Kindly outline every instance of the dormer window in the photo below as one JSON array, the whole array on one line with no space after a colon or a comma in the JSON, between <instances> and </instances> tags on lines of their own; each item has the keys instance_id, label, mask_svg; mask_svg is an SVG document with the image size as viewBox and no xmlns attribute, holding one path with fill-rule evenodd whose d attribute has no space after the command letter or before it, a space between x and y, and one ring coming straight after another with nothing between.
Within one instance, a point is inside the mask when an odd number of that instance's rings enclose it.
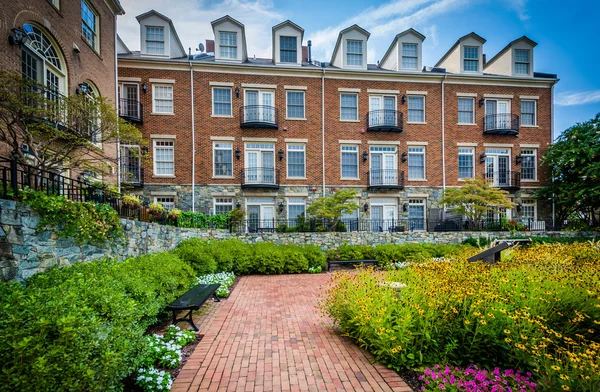
<instances>
[{"instance_id":1,"label":"dormer window","mask_svg":"<svg viewBox=\"0 0 600 392\"><path fill-rule=\"evenodd\" d=\"M524 75L530 75L530 50L526 49L516 49L515 52L515 67L514 65L515 74Z\"/></svg>"},{"instance_id":2,"label":"dormer window","mask_svg":"<svg viewBox=\"0 0 600 392\"><path fill-rule=\"evenodd\" d=\"M347 66L363 66L363 42L356 40L347 40Z\"/></svg>"},{"instance_id":3,"label":"dormer window","mask_svg":"<svg viewBox=\"0 0 600 392\"><path fill-rule=\"evenodd\" d=\"M219 32L220 54L221 59L237 59L237 33L233 32Z\"/></svg>"},{"instance_id":4,"label":"dormer window","mask_svg":"<svg viewBox=\"0 0 600 392\"><path fill-rule=\"evenodd\" d=\"M467 72L479 72L479 47L473 46L464 46L464 61L463 70Z\"/></svg>"},{"instance_id":5,"label":"dormer window","mask_svg":"<svg viewBox=\"0 0 600 392\"><path fill-rule=\"evenodd\" d=\"M280 39L280 62L285 63L297 63L297 37L281 36Z\"/></svg>"},{"instance_id":6,"label":"dormer window","mask_svg":"<svg viewBox=\"0 0 600 392\"><path fill-rule=\"evenodd\" d=\"M146 53L151 54L164 55L165 53L164 27L156 27L146 26Z\"/></svg>"},{"instance_id":7,"label":"dormer window","mask_svg":"<svg viewBox=\"0 0 600 392\"><path fill-rule=\"evenodd\" d=\"M418 65L418 45L414 43L402 43L402 69L417 69Z\"/></svg>"}]
</instances>

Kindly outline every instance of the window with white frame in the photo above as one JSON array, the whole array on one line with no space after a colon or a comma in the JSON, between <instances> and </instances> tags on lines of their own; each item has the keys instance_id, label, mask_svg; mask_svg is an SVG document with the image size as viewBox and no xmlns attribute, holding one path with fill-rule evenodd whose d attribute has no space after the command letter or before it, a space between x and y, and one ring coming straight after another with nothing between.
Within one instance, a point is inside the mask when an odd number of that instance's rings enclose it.
<instances>
[{"instance_id":1,"label":"window with white frame","mask_svg":"<svg viewBox=\"0 0 600 392\"><path fill-rule=\"evenodd\" d=\"M463 46L463 71L470 72L479 72L479 47L475 46Z\"/></svg>"},{"instance_id":2,"label":"window with white frame","mask_svg":"<svg viewBox=\"0 0 600 392\"><path fill-rule=\"evenodd\" d=\"M98 29L99 19L96 13L88 3L84 0L82 0L81 3L82 32L82 35L85 40L94 50L99 51Z\"/></svg>"},{"instance_id":3,"label":"window with white frame","mask_svg":"<svg viewBox=\"0 0 600 392\"><path fill-rule=\"evenodd\" d=\"M408 122L419 123L425 123L425 96L408 96Z\"/></svg>"},{"instance_id":4,"label":"window with white frame","mask_svg":"<svg viewBox=\"0 0 600 392\"><path fill-rule=\"evenodd\" d=\"M302 91L286 91L287 102L286 115L288 119L305 119L305 93Z\"/></svg>"},{"instance_id":5,"label":"window with white frame","mask_svg":"<svg viewBox=\"0 0 600 392\"><path fill-rule=\"evenodd\" d=\"M341 108L340 117L341 120L350 121L354 121L358 120L358 94L341 94L340 97Z\"/></svg>"},{"instance_id":6,"label":"window with white frame","mask_svg":"<svg viewBox=\"0 0 600 392\"><path fill-rule=\"evenodd\" d=\"M305 144L287 144L287 178L305 178L306 176L305 168L306 164L305 153Z\"/></svg>"},{"instance_id":7,"label":"window with white frame","mask_svg":"<svg viewBox=\"0 0 600 392\"><path fill-rule=\"evenodd\" d=\"M233 198L223 197L215 197L213 200L213 208L214 214L226 214L232 211L233 209Z\"/></svg>"},{"instance_id":8,"label":"window with white frame","mask_svg":"<svg viewBox=\"0 0 600 392\"><path fill-rule=\"evenodd\" d=\"M421 146L412 146L408 148L408 180L425 180L425 147Z\"/></svg>"},{"instance_id":9,"label":"window with white frame","mask_svg":"<svg viewBox=\"0 0 600 392\"><path fill-rule=\"evenodd\" d=\"M341 145L341 177L344 179L358 179L358 146L354 145Z\"/></svg>"},{"instance_id":10,"label":"window with white frame","mask_svg":"<svg viewBox=\"0 0 600 392\"><path fill-rule=\"evenodd\" d=\"M216 177L231 177L233 174L233 158L232 160L233 152L233 144L229 142L213 142L213 156L214 168L213 175Z\"/></svg>"},{"instance_id":11,"label":"window with white frame","mask_svg":"<svg viewBox=\"0 0 600 392\"><path fill-rule=\"evenodd\" d=\"M521 125L525 125L534 126L536 125L536 100L521 100Z\"/></svg>"},{"instance_id":12,"label":"window with white frame","mask_svg":"<svg viewBox=\"0 0 600 392\"><path fill-rule=\"evenodd\" d=\"M409 230L415 230L419 231L421 230L425 230L425 215L426 203L425 199L409 199Z\"/></svg>"},{"instance_id":13,"label":"window with white frame","mask_svg":"<svg viewBox=\"0 0 600 392\"><path fill-rule=\"evenodd\" d=\"M154 140L153 143L154 151L153 155L154 159L154 175L161 176L174 176L174 141L170 140Z\"/></svg>"},{"instance_id":14,"label":"window with white frame","mask_svg":"<svg viewBox=\"0 0 600 392\"><path fill-rule=\"evenodd\" d=\"M537 149L522 149L521 152L522 161L521 162L521 179L535 181L537 178Z\"/></svg>"},{"instance_id":15,"label":"window with white frame","mask_svg":"<svg viewBox=\"0 0 600 392\"><path fill-rule=\"evenodd\" d=\"M231 88L213 88L213 116L226 116L228 117L232 115Z\"/></svg>"},{"instance_id":16,"label":"window with white frame","mask_svg":"<svg viewBox=\"0 0 600 392\"><path fill-rule=\"evenodd\" d=\"M402 43L402 69L417 69L418 65L418 44L414 43Z\"/></svg>"},{"instance_id":17,"label":"window with white frame","mask_svg":"<svg viewBox=\"0 0 600 392\"><path fill-rule=\"evenodd\" d=\"M458 147L458 179L474 178L474 148L466 147Z\"/></svg>"},{"instance_id":18,"label":"window with white frame","mask_svg":"<svg viewBox=\"0 0 600 392\"><path fill-rule=\"evenodd\" d=\"M165 84L153 84L153 113L172 114L173 112L173 86Z\"/></svg>"},{"instance_id":19,"label":"window with white frame","mask_svg":"<svg viewBox=\"0 0 600 392\"><path fill-rule=\"evenodd\" d=\"M359 40L347 40L347 60L346 62L348 66L363 66L363 42Z\"/></svg>"},{"instance_id":20,"label":"window with white frame","mask_svg":"<svg viewBox=\"0 0 600 392\"><path fill-rule=\"evenodd\" d=\"M526 49L515 49L515 61L514 68L515 74L522 75L530 75L530 50Z\"/></svg>"},{"instance_id":21,"label":"window with white frame","mask_svg":"<svg viewBox=\"0 0 600 392\"><path fill-rule=\"evenodd\" d=\"M171 210L175 208L175 206L174 197L170 196L156 196L158 197L154 197L154 203L157 203L162 205L165 210Z\"/></svg>"},{"instance_id":22,"label":"window with white frame","mask_svg":"<svg viewBox=\"0 0 600 392\"><path fill-rule=\"evenodd\" d=\"M225 32L221 31L219 34L219 40L220 58L225 59L237 59L237 32Z\"/></svg>"},{"instance_id":23,"label":"window with white frame","mask_svg":"<svg viewBox=\"0 0 600 392\"><path fill-rule=\"evenodd\" d=\"M527 220L531 219L532 220L537 220L537 201L534 199L522 199L521 204L521 218Z\"/></svg>"},{"instance_id":24,"label":"window with white frame","mask_svg":"<svg viewBox=\"0 0 600 392\"><path fill-rule=\"evenodd\" d=\"M458 98L458 124L474 124L474 98Z\"/></svg>"},{"instance_id":25,"label":"window with white frame","mask_svg":"<svg viewBox=\"0 0 600 392\"><path fill-rule=\"evenodd\" d=\"M287 198L287 212L288 218L291 222L289 223L296 223L299 216L305 217L306 207L305 198Z\"/></svg>"},{"instance_id":26,"label":"window with white frame","mask_svg":"<svg viewBox=\"0 0 600 392\"><path fill-rule=\"evenodd\" d=\"M297 37L285 36L280 36L280 62L285 63L297 63Z\"/></svg>"},{"instance_id":27,"label":"window with white frame","mask_svg":"<svg viewBox=\"0 0 600 392\"><path fill-rule=\"evenodd\" d=\"M150 54L165 55L165 48L164 27L156 26L146 26L146 53Z\"/></svg>"}]
</instances>

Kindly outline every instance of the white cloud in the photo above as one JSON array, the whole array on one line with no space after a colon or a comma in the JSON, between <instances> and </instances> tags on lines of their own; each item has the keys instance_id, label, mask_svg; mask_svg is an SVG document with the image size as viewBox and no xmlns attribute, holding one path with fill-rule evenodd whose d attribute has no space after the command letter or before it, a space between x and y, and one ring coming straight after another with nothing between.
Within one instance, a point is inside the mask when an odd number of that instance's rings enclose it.
<instances>
[{"instance_id":1,"label":"white cloud","mask_svg":"<svg viewBox=\"0 0 600 392\"><path fill-rule=\"evenodd\" d=\"M527 10L527 0L509 0L508 3L509 7L514 11L522 22L528 21L530 17Z\"/></svg>"},{"instance_id":2,"label":"white cloud","mask_svg":"<svg viewBox=\"0 0 600 392\"><path fill-rule=\"evenodd\" d=\"M592 91L578 92L561 92L556 94L555 103L560 106L569 106L582 105L600 102L600 90L590 90Z\"/></svg>"}]
</instances>

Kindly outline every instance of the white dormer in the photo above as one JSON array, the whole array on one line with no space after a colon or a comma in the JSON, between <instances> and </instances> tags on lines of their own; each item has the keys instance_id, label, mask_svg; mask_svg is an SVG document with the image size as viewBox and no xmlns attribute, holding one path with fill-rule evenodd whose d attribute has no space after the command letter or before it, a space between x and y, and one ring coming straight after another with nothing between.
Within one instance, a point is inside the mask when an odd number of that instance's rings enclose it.
<instances>
[{"instance_id":1,"label":"white dormer","mask_svg":"<svg viewBox=\"0 0 600 392\"><path fill-rule=\"evenodd\" d=\"M136 18L140 24L140 50L142 56L177 58L185 57L186 53L174 27L171 19L161 14L154 10L152 10L137 16Z\"/></svg>"},{"instance_id":2,"label":"white dormer","mask_svg":"<svg viewBox=\"0 0 600 392\"><path fill-rule=\"evenodd\" d=\"M332 56L331 65L341 68L350 69L367 69L367 43L370 33L362 28L355 24L345 29L340 32Z\"/></svg>"},{"instance_id":3,"label":"white dormer","mask_svg":"<svg viewBox=\"0 0 600 392\"><path fill-rule=\"evenodd\" d=\"M275 64L282 65L291 65L300 66L302 63L302 46L304 30L299 26L288 20L287 20L273 27L273 46L273 60Z\"/></svg>"},{"instance_id":4,"label":"white dormer","mask_svg":"<svg viewBox=\"0 0 600 392\"><path fill-rule=\"evenodd\" d=\"M247 54L245 32L245 28L243 24L228 15L225 16L212 22L211 23L215 38L215 60L220 61L241 63L247 61Z\"/></svg>"},{"instance_id":5,"label":"white dormer","mask_svg":"<svg viewBox=\"0 0 600 392\"><path fill-rule=\"evenodd\" d=\"M486 73L509 76L526 77L533 77L534 63L534 48L538 44L525 36L523 36L510 43L489 61L485 64L484 69Z\"/></svg>"},{"instance_id":6,"label":"white dormer","mask_svg":"<svg viewBox=\"0 0 600 392\"><path fill-rule=\"evenodd\" d=\"M425 36L411 28L397 35L380 62L380 68L388 70L414 72L420 72L422 68L422 46Z\"/></svg>"},{"instance_id":7,"label":"white dormer","mask_svg":"<svg viewBox=\"0 0 600 392\"><path fill-rule=\"evenodd\" d=\"M460 38L435 66L445 68L447 72L454 73L479 74L483 74L483 45L487 40L472 32Z\"/></svg>"}]
</instances>

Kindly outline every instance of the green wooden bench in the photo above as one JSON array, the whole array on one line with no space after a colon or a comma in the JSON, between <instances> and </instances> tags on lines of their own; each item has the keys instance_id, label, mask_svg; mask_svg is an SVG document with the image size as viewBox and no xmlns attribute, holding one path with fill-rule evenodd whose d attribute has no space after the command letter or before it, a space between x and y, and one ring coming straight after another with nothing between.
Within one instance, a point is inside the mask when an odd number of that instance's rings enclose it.
<instances>
[{"instance_id":1,"label":"green wooden bench","mask_svg":"<svg viewBox=\"0 0 600 392\"><path fill-rule=\"evenodd\" d=\"M192 317L192 312L199 309L211 296L215 302L221 302L216 295L216 291L220 286L220 284L199 284L189 290L180 297L167 306L166 309L173 312L173 326L179 322L187 322L192 327L194 331L198 331L198 329L194 323ZM183 318L176 318L177 313L186 310L190 310Z\"/></svg>"},{"instance_id":2,"label":"green wooden bench","mask_svg":"<svg viewBox=\"0 0 600 392\"><path fill-rule=\"evenodd\" d=\"M327 271L331 271L330 270L332 264L342 265L355 264L366 264L377 265L378 261L373 259L363 259L361 260L335 260L327 261Z\"/></svg>"}]
</instances>

